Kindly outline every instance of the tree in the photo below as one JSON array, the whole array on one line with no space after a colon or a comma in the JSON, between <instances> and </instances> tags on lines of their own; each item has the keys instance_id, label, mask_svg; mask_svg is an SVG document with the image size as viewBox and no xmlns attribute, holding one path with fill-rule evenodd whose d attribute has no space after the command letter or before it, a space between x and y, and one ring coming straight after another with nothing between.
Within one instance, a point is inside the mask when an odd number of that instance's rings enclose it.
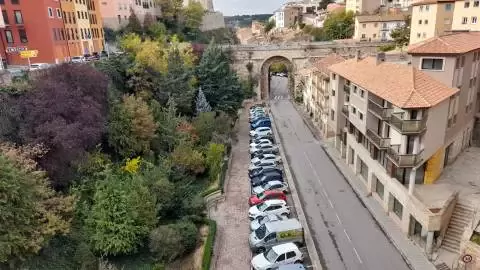
<instances>
[{"instance_id":1,"label":"tree","mask_svg":"<svg viewBox=\"0 0 480 270\"><path fill-rule=\"evenodd\" d=\"M150 250L159 260L170 262L184 254L193 250L196 246L198 238L198 230L193 222L184 221L175 224L163 225L153 230L150 234L150 240L149 244Z\"/></svg>"},{"instance_id":2,"label":"tree","mask_svg":"<svg viewBox=\"0 0 480 270\"><path fill-rule=\"evenodd\" d=\"M206 153L206 164L209 171L210 180L215 181L221 172L222 165L223 161L223 157L225 152L225 146L222 144L210 143L210 144Z\"/></svg>"},{"instance_id":3,"label":"tree","mask_svg":"<svg viewBox=\"0 0 480 270\"><path fill-rule=\"evenodd\" d=\"M108 169L102 172L103 178L101 181L97 181L95 193L93 197L93 206L91 207L90 214L86 221L90 240L93 250L103 255L115 255L128 254L136 252L137 248L143 245L143 239L148 236L150 231L156 223L155 199L155 195L150 192L147 186L145 179L139 174L132 174L116 171L112 169Z\"/></svg>"},{"instance_id":4,"label":"tree","mask_svg":"<svg viewBox=\"0 0 480 270\"><path fill-rule=\"evenodd\" d=\"M332 0L324 0L320 1L318 8L321 9L326 10L328 5L331 3L332 3L336 2Z\"/></svg>"},{"instance_id":5,"label":"tree","mask_svg":"<svg viewBox=\"0 0 480 270\"><path fill-rule=\"evenodd\" d=\"M185 26L191 29L198 29L202 23L202 20L205 13L205 11L201 3L196 1L189 1L189 4L183 9L184 21Z\"/></svg>"},{"instance_id":6,"label":"tree","mask_svg":"<svg viewBox=\"0 0 480 270\"><path fill-rule=\"evenodd\" d=\"M19 95L11 93L5 92L0 92L0 141L10 141L17 142L19 141L18 134L19 127L21 120L20 121L21 113L21 108L19 102Z\"/></svg>"},{"instance_id":7,"label":"tree","mask_svg":"<svg viewBox=\"0 0 480 270\"><path fill-rule=\"evenodd\" d=\"M143 27L144 31L142 32L147 32L150 27L151 27L155 24L154 19L151 13L149 12L147 12L144 17Z\"/></svg>"},{"instance_id":8,"label":"tree","mask_svg":"<svg viewBox=\"0 0 480 270\"><path fill-rule=\"evenodd\" d=\"M149 151L151 142L155 136L155 132L157 128L152 112L147 103L140 98L131 95L127 95L123 97L122 103L115 104L110 114L110 120L108 126L108 141L110 145L121 157L125 158L132 157L145 152Z\"/></svg>"},{"instance_id":9,"label":"tree","mask_svg":"<svg viewBox=\"0 0 480 270\"><path fill-rule=\"evenodd\" d=\"M128 33L133 33L141 35L143 33L143 29L141 23L135 13L131 7L130 12L130 14L128 19L128 23L125 28L125 32Z\"/></svg>"},{"instance_id":10,"label":"tree","mask_svg":"<svg viewBox=\"0 0 480 270\"><path fill-rule=\"evenodd\" d=\"M152 149L158 154L164 152L171 153L179 141L177 130L177 128L181 121L181 119L178 114L174 100L170 99L167 103L167 107L162 107L159 103L154 100L151 103L151 105L155 121L158 125L156 134L157 134L152 143Z\"/></svg>"},{"instance_id":11,"label":"tree","mask_svg":"<svg viewBox=\"0 0 480 270\"><path fill-rule=\"evenodd\" d=\"M214 110L221 110L231 114L235 114L243 99L243 91L241 83L236 74L230 67L230 56L212 41L202 56L201 60L196 70L198 83L205 95L207 100Z\"/></svg>"},{"instance_id":12,"label":"tree","mask_svg":"<svg viewBox=\"0 0 480 270\"><path fill-rule=\"evenodd\" d=\"M53 236L66 233L69 231L75 197L71 196L65 197L58 195L48 187L48 182L43 172L37 170L36 164L33 158L38 151L34 148L28 147L17 149L12 146L2 145L2 152L8 150L8 157L0 153L0 195L2 199L0 203L0 232L2 236L0 240L0 263L7 263L12 267L19 261L30 255L37 253Z\"/></svg>"},{"instance_id":13,"label":"tree","mask_svg":"<svg viewBox=\"0 0 480 270\"><path fill-rule=\"evenodd\" d=\"M347 12L332 13L328 15L324 22L323 28L325 32L326 37L330 40L341 39L347 39L352 37L354 32L354 20L355 14L351 11Z\"/></svg>"},{"instance_id":14,"label":"tree","mask_svg":"<svg viewBox=\"0 0 480 270\"><path fill-rule=\"evenodd\" d=\"M199 138L199 144L201 145L205 145L212 139L212 135L215 130L215 112L203 112L193 119L193 125L198 134Z\"/></svg>"},{"instance_id":15,"label":"tree","mask_svg":"<svg viewBox=\"0 0 480 270\"><path fill-rule=\"evenodd\" d=\"M200 88L197 94L196 103L195 101L196 110L196 114L199 115L201 113L206 112L210 112L212 109L205 96L201 88Z\"/></svg>"},{"instance_id":16,"label":"tree","mask_svg":"<svg viewBox=\"0 0 480 270\"><path fill-rule=\"evenodd\" d=\"M270 67L270 72L274 72L278 73L283 72L285 73L288 72L287 67L284 63L278 62L277 63L273 63Z\"/></svg>"},{"instance_id":17,"label":"tree","mask_svg":"<svg viewBox=\"0 0 480 270\"><path fill-rule=\"evenodd\" d=\"M276 23L274 19L270 19L266 21L264 28L265 33L269 33L272 29L274 29L276 25Z\"/></svg>"},{"instance_id":18,"label":"tree","mask_svg":"<svg viewBox=\"0 0 480 270\"><path fill-rule=\"evenodd\" d=\"M48 148L48 152L39 159L39 163L48 173L54 187L60 189L68 187L72 181L76 169L76 165L85 155L89 151L101 142L102 137L106 131L107 109L108 104L107 91L108 79L101 73L88 65L80 65L64 64L49 69L33 81L34 90L26 93L23 99L23 120L21 130L22 137L26 143L43 144Z\"/></svg>"},{"instance_id":19,"label":"tree","mask_svg":"<svg viewBox=\"0 0 480 270\"><path fill-rule=\"evenodd\" d=\"M192 173L197 174L203 173L205 169L204 158L201 152L198 151L193 148L193 145L187 142L183 142L177 146L171 155L173 160L174 164Z\"/></svg>"},{"instance_id":20,"label":"tree","mask_svg":"<svg viewBox=\"0 0 480 270\"><path fill-rule=\"evenodd\" d=\"M404 47L408 45L410 40L410 23L411 19L410 16L406 16L405 19L405 24L396 28L391 31L390 35L394 41L397 47L402 49Z\"/></svg>"},{"instance_id":21,"label":"tree","mask_svg":"<svg viewBox=\"0 0 480 270\"><path fill-rule=\"evenodd\" d=\"M162 10L162 16L167 23L171 24L178 23L180 18L183 6L183 0L156 0L159 5L160 5L160 9Z\"/></svg>"}]
</instances>

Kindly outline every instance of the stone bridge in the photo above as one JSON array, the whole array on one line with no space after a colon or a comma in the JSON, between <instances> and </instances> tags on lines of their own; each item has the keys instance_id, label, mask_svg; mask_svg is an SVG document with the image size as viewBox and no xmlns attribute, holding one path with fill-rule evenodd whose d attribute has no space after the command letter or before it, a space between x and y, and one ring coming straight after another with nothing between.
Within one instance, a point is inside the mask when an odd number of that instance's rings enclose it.
<instances>
[{"instance_id":1,"label":"stone bridge","mask_svg":"<svg viewBox=\"0 0 480 270\"><path fill-rule=\"evenodd\" d=\"M354 57L359 50L362 55L368 55L375 54L379 46L384 45L389 43L379 42L328 41L330 42L321 42L299 43L259 45L229 45L223 47L231 50L234 61L233 67L240 77L246 79L249 75L260 80L256 91L258 99L269 99L268 74L269 68L272 63L281 62L286 64L291 75L295 74L301 69L308 66L308 60L311 58L320 58L332 53L336 53L347 58ZM294 83L294 76L289 76L292 78L291 82Z\"/></svg>"}]
</instances>

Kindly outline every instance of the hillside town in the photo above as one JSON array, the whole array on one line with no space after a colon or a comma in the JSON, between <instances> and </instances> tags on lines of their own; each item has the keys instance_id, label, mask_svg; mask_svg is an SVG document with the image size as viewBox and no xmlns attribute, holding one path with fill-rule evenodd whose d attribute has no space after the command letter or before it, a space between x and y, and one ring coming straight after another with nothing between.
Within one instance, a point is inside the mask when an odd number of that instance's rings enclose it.
<instances>
[{"instance_id":1,"label":"hillside town","mask_svg":"<svg viewBox=\"0 0 480 270\"><path fill-rule=\"evenodd\" d=\"M0 199L0 269L71 270L136 270L311 269L480 270L480 32L480 5L478 0L309 0L282 2L187 0L0 0Z\"/></svg>"}]
</instances>

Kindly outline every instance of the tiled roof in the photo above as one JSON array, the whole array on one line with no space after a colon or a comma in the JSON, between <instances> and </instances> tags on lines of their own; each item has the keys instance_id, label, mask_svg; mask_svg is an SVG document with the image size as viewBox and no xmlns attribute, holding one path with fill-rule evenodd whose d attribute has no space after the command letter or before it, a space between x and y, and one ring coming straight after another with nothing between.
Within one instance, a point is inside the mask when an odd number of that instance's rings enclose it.
<instances>
[{"instance_id":1,"label":"tiled roof","mask_svg":"<svg viewBox=\"0 0 480 270\"><path fill-rule=\"evenodd\" d=\"M349 80L353 83L401 108L426 108L434 106L458 92L458 89L449 87L431 77L427 74L411 66L386 62L380 62L378 65L375 57L369 57L362 60L351 59L329 67L330 70Z\"/></svg>"},{"instance_id":2,"label":"tiled roof","mask_svg":"<svg viewBox=\"0 0 480 270\"><path fill-rule=\"evenodd\" d=\"M345 59L339 55L337 54L331 54L326 57L316 61L313 65L317 71L327 74L329 73L328 68L330 66L334 64L340 63L345 61Z\"/></svg>"},{"instance_id":3,"label":"tiled roof","mask_svg":"<svg viewBox=\"0 0 480 270\"><path fill-rule=\"evenodd\" d=\"M434 37L418 43L411 45L408 50L408 53L413 54L462 54L473 50L480 49L480 32L462 32L460 33L454 33L438 37Z\"/></svg>"},{"instance_id":4,"label":"tiled roof","mask_svg":"<svg viewBox=\"0 0 480 270\"><path fill-rule=\"evenodd\" d=\"M405 21L405 16L409 15L406 13L400 13L396 14L392 14L372 15L360 15L355 18L361 23L370 22L380 22L399 21Z\"/></svg>"},{"instance_id":5,"label":"tiled roof","mask_svg":"<svg viewBox=\"0 0 480 270\"><path fill-rule=\"evenodd\" d=\"M452 3L456 1L457 0L420 0L422 1L415 2L411 4L413 6L429 4L446 3Z\"/></svg>"}]
</instances>

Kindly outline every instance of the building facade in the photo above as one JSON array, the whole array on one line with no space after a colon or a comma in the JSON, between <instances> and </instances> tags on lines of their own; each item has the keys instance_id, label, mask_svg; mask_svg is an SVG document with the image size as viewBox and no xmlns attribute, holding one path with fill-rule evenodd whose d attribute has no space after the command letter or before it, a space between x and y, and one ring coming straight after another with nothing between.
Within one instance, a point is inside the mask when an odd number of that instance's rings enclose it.
<instances>
[{"instance_id":1,"label":"building facade","mask_svg":"<svg viewBox=\"0 0 480 270\"><path fill-rule=\"evenodd\" d=\"M405 19L408 14L401 13L399 14L393 14L371 15L362 15L356 16L355 21L354 39L364 41L383 41L392 40L390 34L392 30L401 26L405 25Z\"/></svg>"},{"instance_id":2,"label":"building facade","mask_svg":"<svg viewBox=\"0 0 480 270\"><path fill-rule=\"evenodd\" d=\"M435 1L421 1L413 4L412 7L411 28L410 37L410 44L414 44L431 38L443 35L452 30L452 24L454 15L455 1L451 0L437 0Z\"/></svg>"},{"instance_id":3,"label":"building facade","mask_svg":"<svg viewBox=\"0 0 480 270\"><path fill-rule=\"evenodd\" d=\"M103 22L104 26L112 29L117 30L127 25L128 23L128 19L132 11L133 11L141 23L143 23L146 16L151 16L154 21L156 21L160 18L161 14L161 10L159 5L153 0L110 0L108 1L102 0L100 4L100 9Z\"/></svg>"},{"instance_id":4,"label":"building facade","mask_svg":"<svg viewBox=\"0 0 480 270\"><path fill-rule=\"evenodd\" d=\"M366 14L364 13L373 14L380 6L380 1L376 0L346 0L346 6L345 4L346 10L347 12L351 11L357 14Z\"/></svg>"},{"instance_id":5,"label":"building facade","mask_svg":"<svg viewBox=\"0 0 480 270\"><path fill-rule=\"evenodd\" d=\"M39 0L37 1L0 1L5 28L1 28L1 57L10 65L27 65L28 61L20 57L19 51L26 50L38 50L38 56L31 59L31 62L56 63L62 62L68 60L69 56L66 34L63 21L63 14L61 10L60 2L53 0Z\"/></svg>"},{"instance_id":6,"label":"building facade","mask_svg":"<svg viewBox=\"0 0 480 270\"><path fill-rule=\"evenodd\" d=\"M276 26L274 27L277 28L287 28L295 26L300 20L302 7L292 6L284 6L274 12Z\"/></svg>"},{"instance_id":7,"label":"building facade","mask_svg":"<svg viewBox=\"0 0 480 270\"><path fill-rule=\"evenodd\" d=\"M452 24L452 30L461 30L480 31L480 22L478 21L480 18L480 2L477 0L472 1L456 1L454 8L454 14Z\"/></svg>"}]
</instances>

